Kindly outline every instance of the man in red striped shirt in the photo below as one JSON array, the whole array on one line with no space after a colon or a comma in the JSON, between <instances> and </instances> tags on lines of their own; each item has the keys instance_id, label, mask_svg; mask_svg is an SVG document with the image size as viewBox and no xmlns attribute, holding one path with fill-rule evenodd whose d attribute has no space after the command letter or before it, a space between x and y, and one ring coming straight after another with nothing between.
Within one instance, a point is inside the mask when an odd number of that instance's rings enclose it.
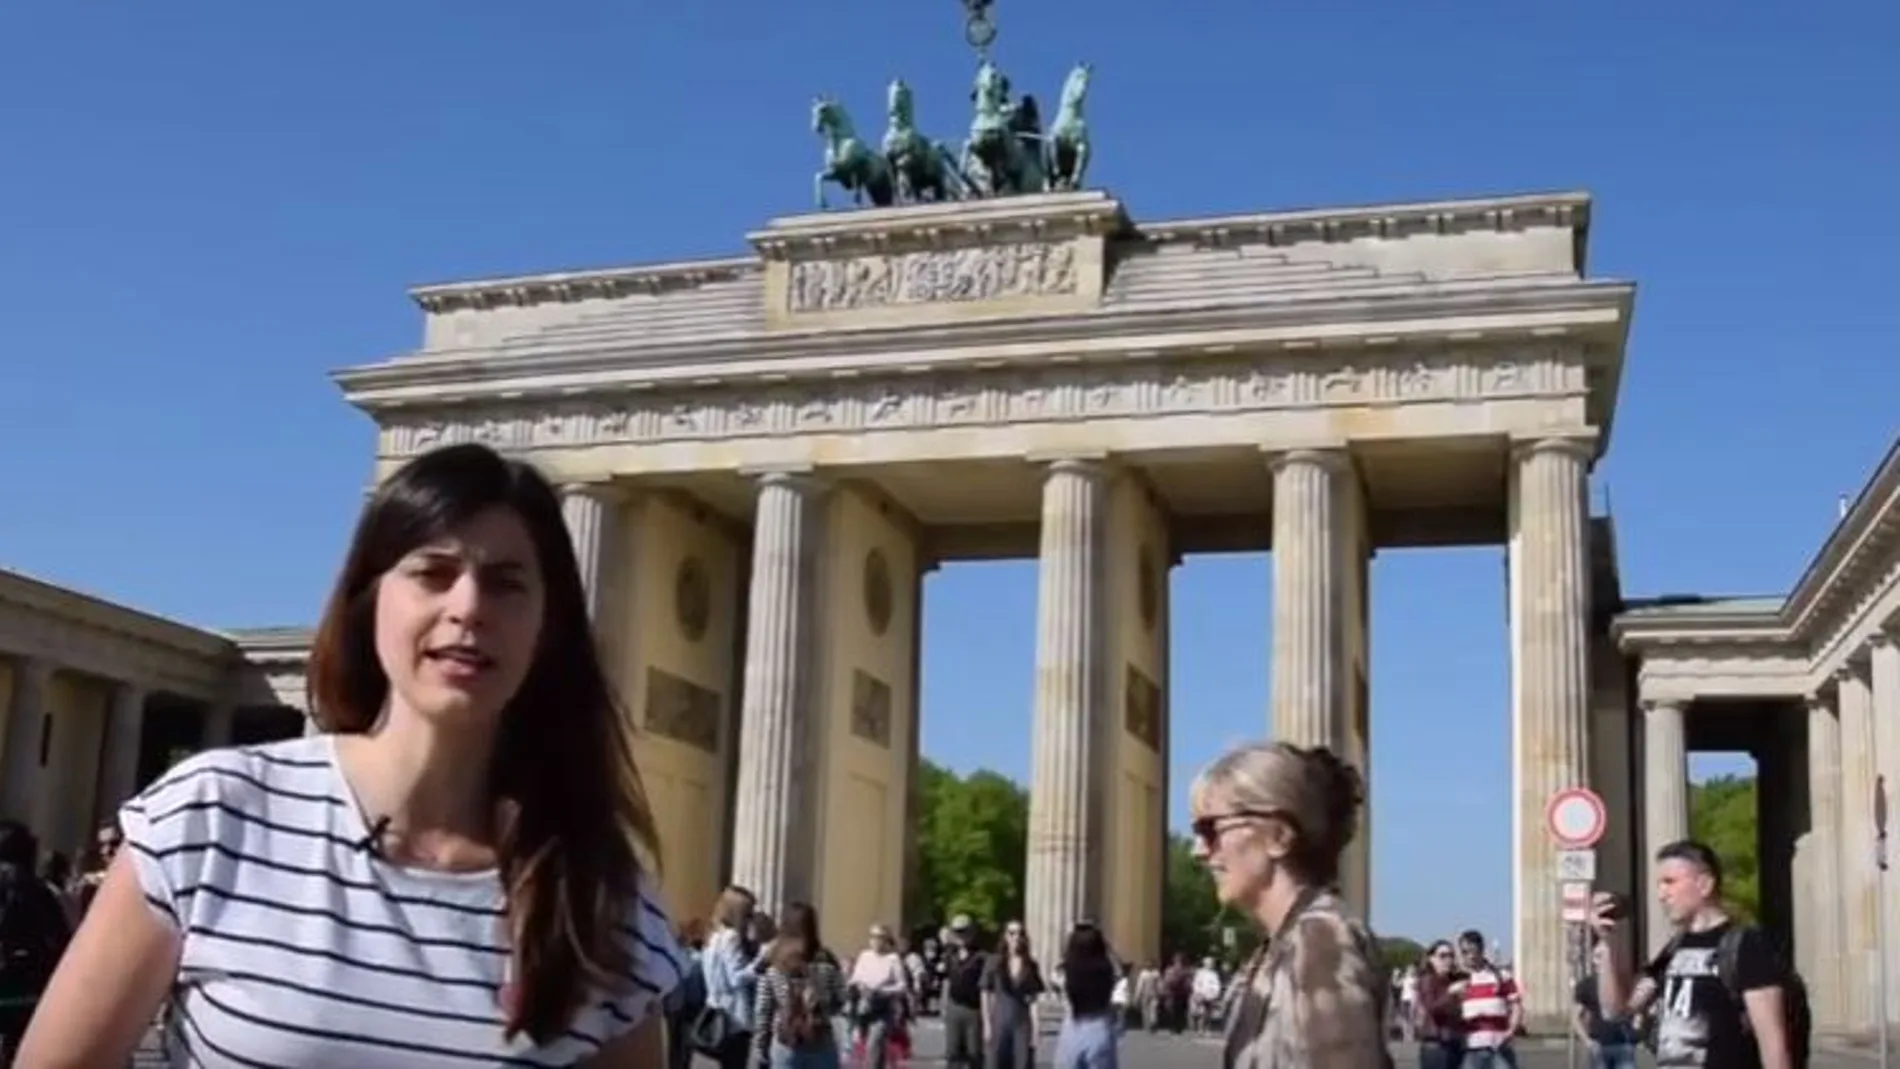
<instances>
[{"instance_id":1,"label":"man in red striped shirt","mask_svg":"<svg viewBox=\"0 0 1900 1069\"><path fill-rule=\"evenodd\" d=\"M1512 1041L1522 1021L1522 1001L1515 981L1488 959L1482 934L1475 930L1467 930L1457 939L1463 973L1449 990L1459 998L1465 1031L1466 1054L1461 1069L1516 1069L1517 1063Z\"/></svg>"}]
</instances>

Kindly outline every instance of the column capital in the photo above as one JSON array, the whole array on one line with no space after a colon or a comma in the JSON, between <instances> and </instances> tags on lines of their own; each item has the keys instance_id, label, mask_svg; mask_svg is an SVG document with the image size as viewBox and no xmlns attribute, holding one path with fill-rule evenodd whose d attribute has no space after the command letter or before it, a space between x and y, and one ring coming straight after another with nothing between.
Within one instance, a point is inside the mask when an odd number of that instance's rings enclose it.
<instances>
[{"instance_id":1,"label":"column capital","mask_svg":"<svg viewBox=\"0 0 1900 1069\"><path fill-rule=\"evenodd\" d=\"M1834 703L1823 691L1817 691L1803 696L1803 703L1806 710L1811 713L1824 712L1830 714L1835 712Z\"/></svg>"},{"instance_id":2,"label":"column capital","mask_svg":"<svg viewBox=\"0 0 1900 1069\"><path fill-rule=\"evenodd\" d=\"M1535 455L1553 453L1574 457L1588 464L1596 458L1599 440L1598 431L1588 428L1568 428L1537 432L1514 433L1511 437L1511 450L1513 458L1521 461Z\"/></svg>"},{"instance_id":3,"label":"column capital","mask_svg":"<svg viewBox=\"0 0 1900 1069\"><path fill-rule=\"evenodd\" d=\"M626 491L622 485L606 478L598 479L576 479L564 480L556 484L557 493L563 498L578 496L591 498L606 503L618 502L625 499Z\"/></svg>"},{"instance_id":4,"label":"column capital","mask_svg":"<svg viewBox=\"0 0 1900 1069\"><path fill-rule=\"evenodd\" d=\"M1895 647L1895 639L1891 634L1883 630L1877 630L1867 636L1864 645L1870 651L1891 648Z\"/></svg>"},{"instance_id":5,"label":"column capital","mask_svg":"<svg viewBox=\"0 0 1900 1069\"><path fill-rule=\"evenodd\" d=\"M1853 682L1864 681L1862 674L1856 664L1851 661L1846 661L1832 671L1831 678L1837 685Z\"/></svg>"},{"instance_id":6,"label":"column capital","mask_svg":"<svg viewBox=\"0 0 1900 1069\"><path fill-rule=\"evenodd\" d=\"M1316 465L1335 473L1345 471L1351 463L1351 455L1344 441L1333 444L1312 443L1297 446L1261 445L1260 450L1270 471L1277 472L1291 465L1304 464Z\"/></svg>"},{"instance_id":7,"label":"column capital","mask_svg":"<svg viewBox=\"0 0 1900 1069\"><path fill-rule=\"evenodd\" d=\"M1685 713L1691 703L1678 698L1645 698L1640 701L1640 706L1646 715L1654 715L1666 712Z\"/></svg>"},{"instance_id":8,"label":"column capital","mask_svg":"<svg viewBox=\"0 0 1900 1069\"><path fill-rule=\"evenodd\" d=\"M1043 468L1045 474L1064 473L1098 476L1106 475L1113 468L1114 460L1109 452L1098 450L1044 450L1027 453L1024 458L1031 464Z\"/></svg>"}]
</instances>

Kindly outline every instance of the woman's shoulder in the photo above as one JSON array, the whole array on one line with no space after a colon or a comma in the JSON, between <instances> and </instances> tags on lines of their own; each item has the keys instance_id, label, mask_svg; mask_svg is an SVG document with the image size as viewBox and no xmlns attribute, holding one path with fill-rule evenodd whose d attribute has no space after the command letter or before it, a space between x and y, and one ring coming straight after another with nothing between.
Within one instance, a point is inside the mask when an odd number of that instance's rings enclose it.
<instances>
[{"instance_id":1,"label":"woman's shoulder","mask_svg":"<svg viewBox=\"0 0 1900 1069\"><path fill-rule=\"evenodd\" d=\"M1369 990L1376 985L1381 970L1374 966L1377 944L1369 929L1336 895L1323 895L1301 914L1283 937L1286 941L1284 952L1275 956L1292 975L1295 988L1310 990L1357 988Z\"/></svg>"},{"instance_id":2,"label":"woman's shoulder","mask_svg":"<svg viewBox=\"0 0 1900 1069\"><path fill-rule=\"evenodd\" d=\"M207 750L180 761L127 802L120 813L128 835L187 816L194 818L181 822L203 833L227 819L257 818L268 811L295 809L322 812L343 803L333 788L333 771L326 737L299 737L268 744Z\"/></svg>"}]
</instances>

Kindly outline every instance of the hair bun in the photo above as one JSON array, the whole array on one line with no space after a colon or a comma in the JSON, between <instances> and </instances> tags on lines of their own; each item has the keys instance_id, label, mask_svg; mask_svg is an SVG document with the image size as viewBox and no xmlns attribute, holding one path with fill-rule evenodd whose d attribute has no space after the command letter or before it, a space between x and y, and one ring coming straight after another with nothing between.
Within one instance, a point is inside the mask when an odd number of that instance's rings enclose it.
<instances>
[{"instance_id":1,"label":"hair bun","mask_svg":"<svg viewBox=\"0 0 1900 1069\"><path fill-rule=\"evenodd\" d=\"M1320 746L1304 749L1302 753L1310 771L1327 827L1327 838L1332 848L1342 850L1356 835L1359 812L1365 801L1364 779L1358 770L1329 747Z\"/></svg>"}]
</instances>

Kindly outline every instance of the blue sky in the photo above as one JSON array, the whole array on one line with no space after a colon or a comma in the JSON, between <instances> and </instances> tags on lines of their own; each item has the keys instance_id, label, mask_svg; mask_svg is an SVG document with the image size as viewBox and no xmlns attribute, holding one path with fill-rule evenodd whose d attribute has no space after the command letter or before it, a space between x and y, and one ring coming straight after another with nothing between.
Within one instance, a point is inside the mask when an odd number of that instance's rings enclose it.
<instances>
[{"instance_id":1,"label":"blue sky","mask_svg":"<svg viewBox=\"0 0 1900 1069\"><path fill-rule=\"evenodd\" d=\"M402 290L421 281L730 253L767 217L807 209L819 148L806 127L810 96L832 92L875 128L884 81L900 72L917 87L922 122L941 138L965 125L969 61L954 0L535 4L407 0L400 4L15 0L0 9L0 490L0 563L211 626L306 622L314 615L370 471L371 424L341 402L324 372L397 354L418 341L419 317ZM1597 196L1591 270L1641 283L1611 458L1600 469L1619 523L1625 586L1634 593L1778 591L1792 581L1894 434L1893 250L1900 242L1891 193L1900 158L1899 8L1847 1L1798 15L1795 5L1521 4L998 2L999 57L1017 84L1051 97L1070 63L1091 60L1095 177L1142 218L1582 187ZM1421 935L1466 923L1509 931L1507 651L1500 550L1383 552L1374 565L1375 923ZM925 750L948 765L1026 774L1034 635L1032 565L946 566L928 584ZM1265 731L1268 578L1265 555L1191 558L1175 572L1174 764L1179 781L1228 743Z\"/></svg>"}]
</instances>

